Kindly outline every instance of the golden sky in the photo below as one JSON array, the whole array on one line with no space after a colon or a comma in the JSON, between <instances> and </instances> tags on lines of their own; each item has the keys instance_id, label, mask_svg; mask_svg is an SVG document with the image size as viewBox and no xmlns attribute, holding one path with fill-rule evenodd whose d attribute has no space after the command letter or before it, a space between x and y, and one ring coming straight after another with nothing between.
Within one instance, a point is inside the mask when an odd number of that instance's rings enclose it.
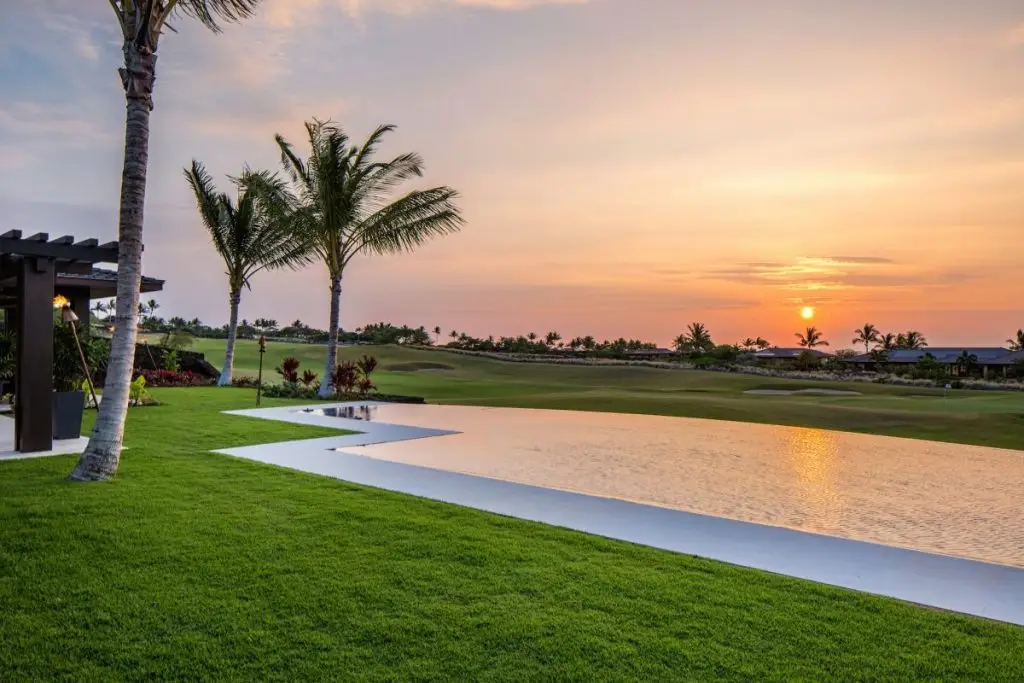
<instances>
[{"instance_id":1,"label":"golden sky","mask_svg":"<svg viewBox=\"0 0 1024 683\"><path fill-rule=\"evenodd\" d=\"M919 329L934 343L998 344L1024 323L1024 11L1017 0L901 0L897 2L699 0L269 0L257 19L216 36L188 27L162 41L147 206L146 271L169 281L161 313L221 321L226 318L226 287L179 171L196 155L221 179L244 164L276 168L273 133L299 140L304 118L335 118L359 138L381 121L399 125L387 152L414 149L427 158L427 182L458 187L468 222L463 232L409 256L367 259L356 264L344 287L343 326L385 320L497 335L556 329L565 336L642 337L666 343L693 320L704 321L722 343L758 334L785 345L803 324L799 309L810 304L833 348L849 346L853 328L869 320L886 330ZM0 77L6 85L0 108L0 207L10 228L114 237L123 116L113 21L103 3L54 2L2 4L0 15ZM315 270L261 276L243 299L243 315L326 325L327 276Z\"/></svg>"}]
</instances>

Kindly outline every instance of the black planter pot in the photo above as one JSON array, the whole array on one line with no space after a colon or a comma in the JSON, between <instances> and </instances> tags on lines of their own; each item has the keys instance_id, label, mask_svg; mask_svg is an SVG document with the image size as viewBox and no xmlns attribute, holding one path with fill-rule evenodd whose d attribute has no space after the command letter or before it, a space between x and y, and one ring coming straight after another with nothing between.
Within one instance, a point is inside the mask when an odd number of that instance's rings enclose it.
<instances>
[{"instance_id":1,"label":"black planter pot","mask_svg":"<svg viewBox=\"0 0 1024 683\"><path fill-rule=\"evenodd\" d=\"M54 440L71 439L78 439L81 435L81 427L84 409L84 392L80 391L73 392L53 392L53 436Z\"/></svg>"}]
</instances>

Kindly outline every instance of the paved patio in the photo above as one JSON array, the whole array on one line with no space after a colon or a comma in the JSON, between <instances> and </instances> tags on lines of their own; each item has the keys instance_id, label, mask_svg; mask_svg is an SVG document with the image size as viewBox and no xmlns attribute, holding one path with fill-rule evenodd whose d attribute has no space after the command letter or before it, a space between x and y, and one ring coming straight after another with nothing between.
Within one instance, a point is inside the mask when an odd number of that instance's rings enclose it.
<instances>
[{"instance_id":1,"label":"paved patio","mask_svg":"<svg viewBox=\"0 0 1024 683\"><path fill-rule=\"evenodd\" d=\"M17 452L14 447L15 423L11 416L0 415L0 461L15 460L69 454L82 453L89 442L87 437L71 440L53 441L54 448L49 451L25 453Z\"/></svg>"}]
</instances>

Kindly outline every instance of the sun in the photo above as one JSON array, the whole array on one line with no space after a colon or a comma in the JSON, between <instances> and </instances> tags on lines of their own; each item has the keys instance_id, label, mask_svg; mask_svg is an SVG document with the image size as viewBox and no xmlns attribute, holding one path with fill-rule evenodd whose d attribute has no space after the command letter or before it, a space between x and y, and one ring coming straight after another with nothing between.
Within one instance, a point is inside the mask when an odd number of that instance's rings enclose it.
<instances>
[{"instance_id":1,"label":"sun","mask_svg":"<svg viewBox=\"0 0 1024 683\"><path fill-rule=\"evenodd\" d=\"M806 306L801 309L800 314L803 319L808 320L812 319L815 314L815 308L808 306Z\"/></svg>"}]
</instances>

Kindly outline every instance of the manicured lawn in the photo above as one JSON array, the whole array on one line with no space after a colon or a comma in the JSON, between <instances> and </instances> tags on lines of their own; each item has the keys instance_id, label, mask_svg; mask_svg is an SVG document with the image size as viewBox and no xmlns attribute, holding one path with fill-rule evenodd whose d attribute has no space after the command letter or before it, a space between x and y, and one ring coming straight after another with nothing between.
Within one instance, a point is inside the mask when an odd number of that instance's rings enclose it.
<instances>
[{"instance_id":1,"label":"manicured lawn","mask_svg":"<svg viewBox=\"0 0 1024 683\"><path fill-rule=\"evenodd\" d=\"M324 435L324 430L223 415L218 410L251 405L252 391L207 388L154 391L164 406L132 409L121 473L112 483L85 485L65 482L73 456L0 463L0 680L214 679L219 680L793 680L1024 680L1024 629L911 606L898 602L389 493L209 453L214 448ZM426 379L412 378L402 385L410 390Z\"/></svg>"},{"instance_id":2,"label":"manicured lawn","mask_svg":"<svg viewBox=\"0 0 1024 683\"><path fill-rule=\"evenodd\" d=\"M382 366L375 377L382 391L420 395L432 402L657 414L813 427L943 441L1024 449L1024 392L954 391L946 399L938 389L887 386L867 383L810 383L736 374L627 367L597 367L511 363L444 352L393 347L342 347L340 356L352 359L366 352L378 357ZM295 356L304 367L322 373L324 346L270 344L265 359L265 371L270 381L279 381L273 370L285 356ZM788 387L842 388L862 392L862 396L769 396L744 394L747 389ZM255 341L242 341L237 349L236 374L255 374L259 357ZM195 350L204 352L216 366L222 362L224 341L198 339ZM415 370L427 363L429 369Z\"/></svg>"}]
</instances>

